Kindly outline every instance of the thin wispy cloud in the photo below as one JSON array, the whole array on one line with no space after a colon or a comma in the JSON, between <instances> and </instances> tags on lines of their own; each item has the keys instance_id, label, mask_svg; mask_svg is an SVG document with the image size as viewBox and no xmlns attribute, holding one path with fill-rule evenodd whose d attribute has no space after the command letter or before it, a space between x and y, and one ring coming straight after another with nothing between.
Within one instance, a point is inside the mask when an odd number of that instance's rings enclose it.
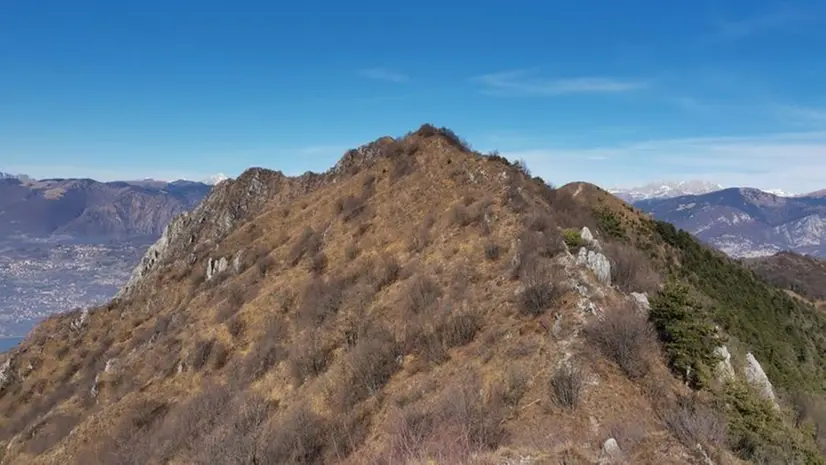
<instances>
[{"instance_id":1,"label":"thin wispy cloud","mask_svg":"<svg viewBox=\"0 0 826 465\"><path fill-rule=\"evenodd\" d=\"M826 172L826 131L813 131L770 134L755 136L709 137L645 140L624 144L589 147L545 148L517 151L501 151L508 159L525 159L533 172L554 183L563 183L579 180L593 182L603 186L631 186L664 179L698 178L730 186L742 186L770 189L778 188L798 192L814 191L826 187L822 173Z\"/></svg>"},{"instance_id":2,"label":"thin wispy cloud","mask_svg":"<svg viewBox=\"0 0 826 465\"><path fill-rule=\"evenodd\" d=\"M591 76L567 78L548 78L537 76L532 72L524 70L514 70L477 76L471 79L483 86L483 93L494 95L525 95L548 96L571 94L622 93L639 90L649 86L648 81L605 77L597 77Z\"/></svg>"},{"instance_id":3,"label":"thin wispy cloud","mask_svg":"<svg viewBox=\"0 0 826 465\"><path fill-rule=\"evenodd\" d=\"M788 4L784 4L781 8L736 19L724 18L718 16L713 18L711 22L713 31L699 40L698 45L709 45L722 41L743 39L760 34L776 31L799 33L801 24L824 18L820 10L806 9Z\"/></svg>"},{"instance_id":4,"label":"thin wispy cloud","mask_svg":"<svg viewBox=\"0 0 826 465\"><path fill-rule=\"evenodd\" d=\"M359 74L363 77L374 80L398 83L408 82L411 78L406 74L385 68L379 67L359 70Z\"/></svg>"}]
</instances>

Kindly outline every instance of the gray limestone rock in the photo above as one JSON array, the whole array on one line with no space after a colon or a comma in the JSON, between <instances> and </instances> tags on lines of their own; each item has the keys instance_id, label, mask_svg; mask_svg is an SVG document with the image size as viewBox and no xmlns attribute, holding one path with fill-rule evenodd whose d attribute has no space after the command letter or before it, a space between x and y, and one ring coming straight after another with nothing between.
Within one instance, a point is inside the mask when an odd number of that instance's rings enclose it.
<instances>
[{"instance_id":1,"label":"gray limestone rock","mask_svg":"<svg viewBox=\"0 0 826 465\"><path fill-rule=\"evenodd\" d=\"M735 374L731 361L731 354L726 346L720 346L715 348L714 353L722 359L717 365L715 369L717 379L723 382L734 380Z\"/></svg>"},{"instance_id":2,"label":"gray limestone rock","mask_svg":"<svg viewBox=\"0 0 826 465\"><path fill-rule=\"evenodd\" d=\"M747 381L754 386L765 399L770 400L777 408L778 406L772 384L760 364L752 354L748 353L746 356L746 365L744 369L744 374Z\"/></svg>"},{"instance_id":3,"label":"gray limestone rock","mask_svg":"<svg viewBox=\"0 0 826 465\"><path fill-rule=\"evenodd\" d=\"M577 264L585 266L593 272L599 282L605 285L611 285L611 264L607 257L601 253L586 249L587 248L581 248L577 256Z\"/></svg>"}]
</instances>

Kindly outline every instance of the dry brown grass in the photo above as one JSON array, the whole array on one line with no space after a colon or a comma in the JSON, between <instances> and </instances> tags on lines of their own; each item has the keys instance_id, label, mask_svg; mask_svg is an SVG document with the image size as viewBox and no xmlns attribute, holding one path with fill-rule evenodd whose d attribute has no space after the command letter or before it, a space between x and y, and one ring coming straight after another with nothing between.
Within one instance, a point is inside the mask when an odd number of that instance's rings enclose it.
<instances>
[{"instance_id":1,"label":"dry brown grass","mask_svg":"<svg viewBox=\"0 0 826 465\"><path fill-rule=\"evenodd\" d=\"M589 216L574 204L563 208L565 196L542 186L506 164L465 153L448 139L414 137L408 142L393 144L386 154L333 182L312 176L274 181L266 204L248 215L249 225L223 236L214 235L208 220L196 238L197 260L191 275L203 275L205 258L243 256L245 267L205 286L171 280L164 269L147 277L147 286L136 295L92 316L83 332L69 331L69 317L47 321L37 330L37 350L29 349L16 364L22 370L36 354L41 360L33 371L0 396L0 443L48 416L62 413L78 420L73 433L56 439L43 457L30 457L14 444L7 453L10 463L108 463L366 463L425 463L429 457L441 463L504 463L499 454L530 455L557 460L561 438L576 438L571 448L593 459L603 438L594 434L588 419L618 410L652 417L650 403L635 384L599 356L595 362L601 384L588 388L578 409L548 408L549 379L563 349L582 357L590 342L578 334L585 318L564 295L560 270L552 262L564 248L557 227ZM547 316L525 317L517 290L552 282L551 296L541 292L532 312L562 314L567 329L561 339L549 338ZM98 399L88 402L91 382L113 356L125 370L106 374ZM165 413L152 417L136 400L161 401ZM151 418L116 434L118 418L133 418ZM89 447L114 451L105 461L88 460ZM507 278L514 254L521 257L515 281ZM604 289L606 301L621 300L614 290ZM532 275L532 261L551 268ZM240 198L226 204L240 212Z\"/></svg>"}]
</instances>

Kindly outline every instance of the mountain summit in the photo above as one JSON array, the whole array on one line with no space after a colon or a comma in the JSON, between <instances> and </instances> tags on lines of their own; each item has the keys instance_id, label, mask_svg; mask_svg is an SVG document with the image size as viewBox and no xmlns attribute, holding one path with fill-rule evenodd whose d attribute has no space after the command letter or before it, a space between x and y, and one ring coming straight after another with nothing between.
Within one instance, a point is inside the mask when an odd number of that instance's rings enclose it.
<instances>
[{"instance_id":1,"label":"mountain summit","mask_svg":"<svg viewBox=\"0 0 826 465\"><path fill-rule=\"evenodd\" d=\"M475 153L451 131L426 125L400 139L385 137L350 151L329 171L292 177L256 167L215 187L196 209L173 220L116 299L103 306L53 317L40 324L20 347L0 361L0 464L356 464L655 463L660 464L825 463L815 441L823 439L818 389L826 379L826 317L757 279L754 274L666 223L656 222L593 184L575 183L556 189L500 156ZM791 420L788 407L812 405Z\"/></svg>"},{"instance_id":2,"label":"mountain summit","mask_svg":"<svg viewBox=\"0 0 826 465\"><path fill-rule=\"evenodd\" d=\"M700 180L687 180L689 181L667 182L653 182L640 187L626 188L613 188L608 191L622 199L629 202L635 202L640 200L666 198L670 198L688 195L696 195L703 194L723 189L722 185Z\"/></svg>"}]
</instances>

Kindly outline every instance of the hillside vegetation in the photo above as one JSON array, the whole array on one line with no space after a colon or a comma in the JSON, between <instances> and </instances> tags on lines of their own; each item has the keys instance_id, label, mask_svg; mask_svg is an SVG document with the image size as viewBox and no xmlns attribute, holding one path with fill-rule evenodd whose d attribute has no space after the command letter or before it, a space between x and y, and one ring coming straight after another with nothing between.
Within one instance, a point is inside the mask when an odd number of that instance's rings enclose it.
<instances>
[{"instance_id":1,"label":"hillside vegetation","mask_svg":"<svg viewBox=\"0 0 826 465\"><path fill-rule=\"evenodd\" d=\"M401 139L383 138L347 153L331 171L292 178L257 167L216 187L195 211L175 220L164 237L149 252L120 296L104 307L52 317L39 325L16 352L0 362L0 464L586 464L609 463L658 464L825 463L821 450L826 444L820 399L824 388L824 319L814 309L769 286L735 262L702 247L688 235L651 219L597 187L579 182L553 189L521 163L474 152L452 132L427 125ZM776 405L740 374L748 352L763 364L777 394ZM735 377L721 379L717 346L730 348Z\"/></svg>"}]
</instances>

